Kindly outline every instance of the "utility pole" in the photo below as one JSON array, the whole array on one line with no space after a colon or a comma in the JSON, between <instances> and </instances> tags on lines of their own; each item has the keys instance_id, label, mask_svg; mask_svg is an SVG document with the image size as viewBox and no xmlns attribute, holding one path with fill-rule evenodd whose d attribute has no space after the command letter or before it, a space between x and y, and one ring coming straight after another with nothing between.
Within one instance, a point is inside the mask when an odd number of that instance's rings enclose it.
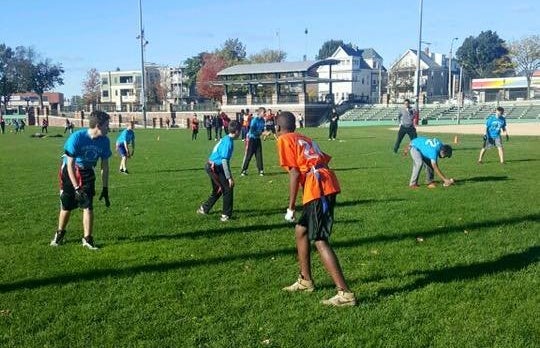
<instances>
[{"instance_id":1,"label":"utility pole","mask_svg":"<svg viewBox=\"0 0 540 348\"><path fill-rule=\"evenodd\" d=\"M422 40L422 27L423 5L423 0L420 0L419 9L419 27L418 42L417 59L416 68L415 85L415 90L414 92L416 100L416 105L419 113L420 90L421 89L420 84L420 76L421 72L420 65L420 60Z\"/></svg>"},{"instance_id":2,"label":"utility pole","mask_svg":"<svg viewBox=\"0 0 540 348\"><path fill-rule=\"evenodd\" d=\"M145 79L145 73L144 50L145 46L149 42L145 41L143 24L142 9L142 0L139 0L139 15L140 33L137 39L140 39L141 61L141 99L142 111L144 127L145 128L147 127L146 106L146 102Z\"/></svg>"},{"instance_id":3,"label":"utility pole","mask_svg":"<svg viewBox=\"0 0 540 348\"><path fill-rule=\"evenodd\" d=\"M452 57L453 45L454 41L456 41L459 39L456 37L454 37L451 42L451 44L449 53L448 72L448 97L449 105L453 96L452 75Z\"/></svg>"}]
</instances>

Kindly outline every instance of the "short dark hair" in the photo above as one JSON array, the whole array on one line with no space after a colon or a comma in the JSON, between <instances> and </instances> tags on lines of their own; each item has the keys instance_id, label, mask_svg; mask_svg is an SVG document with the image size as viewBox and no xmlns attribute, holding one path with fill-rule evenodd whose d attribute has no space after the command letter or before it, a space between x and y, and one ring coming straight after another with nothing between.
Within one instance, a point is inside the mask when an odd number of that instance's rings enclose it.
<instances>
[{"instance_id":1,"label":"short dark hair","mask_svg":"<svg viewBox=\"0 0 540 348\"><path fill-rule=\"evenodd\" d=\"M241 126L239 122L235 120L234 120L230 122L228 126L228 133L234 133L240 130L241 128Z\"/></svg>"},{"instance_id":2,"label":"short dark hair","mask_svg":"<svg viewBox=\"0 0 540 348\"><path fill-rule=\"evenodd\" d=\"M502 112L500 113L504 113L504 108L500 106L496 108L496 110Z\"/></svg>"},{"instance_id":3,"label":"short dark hair","mask_svg":"<svg viewBox=\"0 0 540 348\"><path fill-rule=\"evenodd\" d=\"M88 118L89 122L89 127L91 128L95 128L104 124L108 121L110 120L110 116L106 112L99 110L95 110L93 111L92 111Z\"/></svg>"},{"instance_id":4,"label":"short dark hair","mask_svg":"<svg viewBox=\"0 0 540 348\"><path fill-rule=\"evenodd\" d=\"M405 103L409 103L410 105L410 100L409 99L405 99L404 102Z\"/></svg>"},{"instance_id":5,"label":"short dark hair","mask_svg":"<svg viewBox=\"0 0 540 348\"><path fill-rule=\"evenodd\" d=\"M448 158L452 157L452 147L449 145L446 144L441 147L441 151L446 155L444 157Z\"/></svg>"},{"instance_id":6,"label":"short dark hair","mask_svg":"<svg viewBox=\"0 0 540 348\"><path fill-rule=\"evenodd\" d=\"M281 127L285 129L287 131L294 132L296 128L296 117L290 112L286 111L282 111L279 115L277 119L277 124Z\"/></svg>"}]
</instances>

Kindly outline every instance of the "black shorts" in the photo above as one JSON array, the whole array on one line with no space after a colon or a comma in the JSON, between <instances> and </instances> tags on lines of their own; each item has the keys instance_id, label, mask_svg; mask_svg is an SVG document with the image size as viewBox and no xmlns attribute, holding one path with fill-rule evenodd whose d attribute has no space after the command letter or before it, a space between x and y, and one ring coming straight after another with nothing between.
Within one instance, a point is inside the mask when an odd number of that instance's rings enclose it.
<instances>
[{"instance_id":1,"label":"black shorts","mask_svg":"<svg viewBox=\"0 0 540 348\"><path fill-rule=\"evenodd\" d=\"M308 237L310 241L323 240L328 240L331 234L334 220L334 210L336 199L336 195L334 194L310 202L303 206L303 211L301 216L299 219L297 224L307 228L308 232Z\"/></svg>"},{"instance_id":2,"label":"black shorts","mask_svg":"<svg viewBox=\"0 0 540 348\"><path fill-rule=\"evenodd\" d=\"M86 195L86 199L79 201L76 200L75 195L75 190L69 177L67 165L62 165L60 169L60 193L61 209L70 211L77 208L88 209L93 209L93 198L95 195L95 174L93 168L81 168L76 165L74 166L75 170L75 174L81 188Z\"/></svg>"}]
</instances>

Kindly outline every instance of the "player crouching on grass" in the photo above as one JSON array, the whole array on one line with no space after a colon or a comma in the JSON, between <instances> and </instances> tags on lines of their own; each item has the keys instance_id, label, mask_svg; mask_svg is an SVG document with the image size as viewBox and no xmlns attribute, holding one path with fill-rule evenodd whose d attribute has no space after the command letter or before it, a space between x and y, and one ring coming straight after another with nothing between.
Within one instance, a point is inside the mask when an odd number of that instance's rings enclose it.
<instances>
[{"instance_id":1,"label":"player crouching on grass","mask_svg":"<svg viewBox=\"0 0 540 348\"><path fill-rule=\"evenodd\" d=\"M127 128L122 131L117 138L116 143L116 149L119 155L121 156L121 160L119 169L120 173L129 174L126 164L127 164L127 159L132 157L134 155L135 147L135 135L133 130L134 126L134 122L132 121L128 123ZM131 143L131 152L129 146Z\"/></svg>"},{"instance_id":2,"label":"player crouching on grass","mask_svg":"<svg viewBox=\"0 0 540 348\"><path fill-rule=\"evenodd\" d=\"M220 220L224 222L229 220L232 216L233 208L233 192L234 182L230 168L230 159L232 156L234 148L234 139L238 138L241 129L240 124L236 121L231 121L228 126L228 136L224 137L215 145L206 165L205 169L211 180L212 191L207 201L202 204L197 211L198 214L207 215L219 198L223 195L223 210Z\"/></svg>"},{"instance_id":3,"label":"player crouching on grass","mask_svg":"<svg viewBox=\"0 0 540 348\"><path fill-rule=\"evenodd\" d=\"M418 188L418 178L421 170L424 165L426 166L426 175L428 188L434 188L437 186L434 180L434 171L443 181L443 186L449 186L454 183L454 179L448 178L443 174L438 165L438 158L450 158L452 155L452 149L450 145L446 145L436 138L430 139L423 137L419 137L411 141L411 143L405 153L409 152L413 161L413 166L409 186L414 189Z\"/></svg>"},{"instance_id":4,"label":"player crouching on grass","mask_svg":"<svg viewBox=\"0 0 540 348\"><path fill-rule=\"evenodd\" d=\"M303 186L303 209L302 214L295 227L296 244L300 273L298 280L290 286L283 288L283 290L292 292L303 291L312 292L314 288L311 271L310 248L313 241L319 253L323 264L337 287L337 295L321 302L326 305L337 306L353 306L357 303L354 293L350 291L344 278L338 259L329 243L329 239L332 229L336 196L340 191L339 183L333 171L328 166L331 157L321 151L316 143L307 137L295 132L296 117L290 112L283 112L278 116L276 129L278 136L277 145L280 165L289 172L289 203L285 219L290 222L294 221L295 206L299 185Z\"/></svg>"},{"instance_id":5,"label":"player crouching on grass","mask_svg":"<svg viewBox=\"0 0 540 348\"><path fill-rule=\"evenodd\" d=\"M92 250L98 249L95 245L92 237L93 223L93 198L95 194L95 178L94 167L101 158L101 167L102 191L98 200L105 199L106 207L110 206L108 190L109 164L108 160L112 153L110 149L110 141L107 136L110 117L107 113L100 111L93 111L89 117L89 129L84 128L70 135L64 146L63 162L59 173L61 189L60 194L61 208L58 220L58 229L50 245L57 246L61 244L64 238L71 211L78 207L83 209L83 223L84 235L82 241L82 246Z\"/></svg>"}]
</instances>

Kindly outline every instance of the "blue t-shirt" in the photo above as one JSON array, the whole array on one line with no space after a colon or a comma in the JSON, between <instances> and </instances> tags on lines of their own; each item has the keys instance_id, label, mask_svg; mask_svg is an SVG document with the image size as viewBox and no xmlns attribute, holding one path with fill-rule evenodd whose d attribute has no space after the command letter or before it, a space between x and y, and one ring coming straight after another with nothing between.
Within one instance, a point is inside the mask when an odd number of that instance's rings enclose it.
<instances>
[{"instance_id":1,"label":"blue t-shirt","mask_svg":"<svg viewBox=\"0 0 540 348\"><path fill-rule=\"evenodd\" d=\"M234 142L231 136L227 135L220 140L214 147L212 152L209 157L209 160L217 165L222 165L222 160L226 160L229 161L232 156L234 148Z\"/></svg>"},{"instance_id":2,"label":"blue t-shirt","mask_svg":"<svg viewBox=\"0 0 540 348\"><path fill-rule=\"evenodd\" d=\"M440 150L443 145L441 141L437 138L429 139L425 137L418 137L411 141L411 146L415 148L425 157L435 162L437 162L439 155Z\"/></svg>"},{"instance_id":3,"label":"blue t-shirt","mask_svg":"<svg viewBox=\"0 0 540 348\"><path fill-rule=\"evenodd\" d=\"M265 122L263 118L261 117L254 117L251 121L249 131L247 135L250 139L260 138L261 135L265 128Z\"/></svg>"},{"instance_id":4,"label":"blue t-shirt","mask_svg":"<svg viewBox=\"0 0 540 348\"><path fill-rule=\"evenodd\" d=\"M106 136L102 136L92 139L88 133L88 128L83 128L70 135L64 146L64 150L69 156L74 157L77 165L86 168L95 167L99 158L103 160L109 158L112 154L110 147L110 139ZM67 159L64 157L64 163L67 163Z\"/></svg>"},{"instance_id":5,"label":"blue t-shirt","mask_svg":"<svg viewBox=\"0 0 540 348\"><path fill-rule=\"evenodd\" d=\"M488 118L486 122L486 126L487 134L490 138L495 139L500 137L500 134L501 130L505 130L506 124L506 122L504 116L502 116L496 117L498 116L493 114L488 117Z\"/></svg>"},{"instance_id":6,"label":"blue t-shirt","mask_svg":"<svg viewBox=\"0 0 540 348\"><path fill-rule=\"evenodd\" d=\"M117 144L123 144L125 141L127 144L134 143L135 137L134 131L131 129L124 129L119 135L117 138L116 143Z\"/></svg>"}]
</instances>

